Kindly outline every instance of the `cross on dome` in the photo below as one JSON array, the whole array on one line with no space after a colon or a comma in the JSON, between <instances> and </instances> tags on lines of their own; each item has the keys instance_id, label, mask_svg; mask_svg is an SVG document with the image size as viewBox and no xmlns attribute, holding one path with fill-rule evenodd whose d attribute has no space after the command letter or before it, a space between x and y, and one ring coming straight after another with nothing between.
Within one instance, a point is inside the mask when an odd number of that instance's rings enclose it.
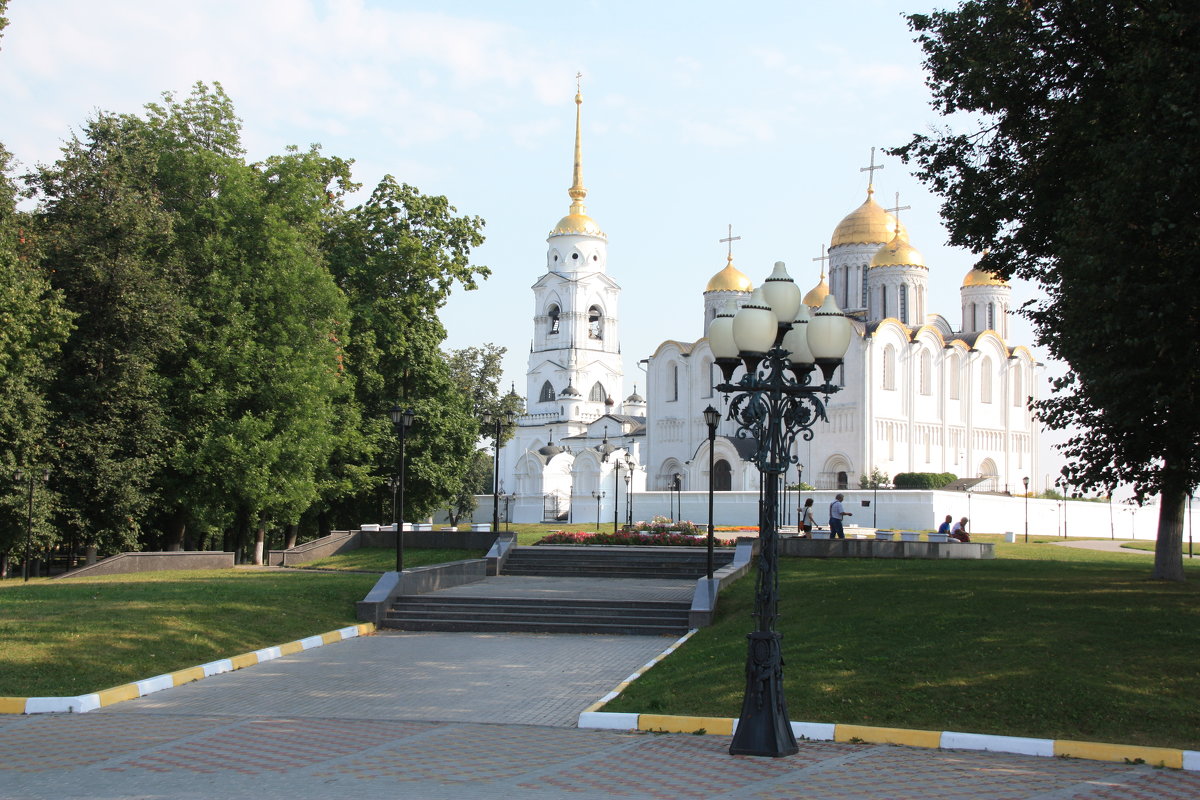
<instances>
[{"instance_id":1,"label":"cross on dome","mask_svg":"<svg viewBox=\"0 0 1200 800\"><path fill-rule=\"evenodd\" d=\"M873 193L873 172L885 168L884 165L875 165L875 155L876 147L872 147L869 166L860 168L860 172L864 171L868 172L868 194Z\"/></svg>"}]
</instances>

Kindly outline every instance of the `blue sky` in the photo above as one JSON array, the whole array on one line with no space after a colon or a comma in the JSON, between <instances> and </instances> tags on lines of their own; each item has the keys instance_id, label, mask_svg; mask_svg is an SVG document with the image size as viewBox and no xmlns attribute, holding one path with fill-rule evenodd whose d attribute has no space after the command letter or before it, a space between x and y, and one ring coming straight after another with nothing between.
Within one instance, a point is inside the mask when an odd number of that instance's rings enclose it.
<instances>
[{"instance_id":1,"label":"blue sky","mask_svg":"<svg viewBox=\"0 0 1200 800\"><path fill-rule=\"evenodd\" d=\"M488 241L476 254L494 273L477 293L456 293L443 313L451 349L487 341L509 348L505 378L522 385L533 311L530 286L544 269L545 235L567 209L573 141L575 73L583 72L584 170L588 210L609 236L609 272L624 288L620 309L627 392L642 379L636 364L666 338L693 339L700 335L703 287L724 264L726 225L733 224L735 263L757 283L782 259L805 292L819 279L815 258L841 218L863 202L870 147L894 146L942 122L930 107L919 51L901 13L928 11L936 4L857 0L835 3L591 2L414 2L285 0L12 0L0 57L0 139L24 166L55 159L59 144L96 109L133 113L165 91L186 93L195 80L222 82L244 122L244 137L251 159L319 141L328 153L356 159L355 175L368 191L385 173L450 200L461 213L484 217ZM885 158L875 184L886 206L899 191L907 229L930 267L930 309L960 324L958 288L974 257L947 245L934 198L894 159ZM1017 319L1013 341L1030 345L1029 326ZM1016 284L1015 303L1030 299L1032 287Z\"/></svg>"}]
</instances>

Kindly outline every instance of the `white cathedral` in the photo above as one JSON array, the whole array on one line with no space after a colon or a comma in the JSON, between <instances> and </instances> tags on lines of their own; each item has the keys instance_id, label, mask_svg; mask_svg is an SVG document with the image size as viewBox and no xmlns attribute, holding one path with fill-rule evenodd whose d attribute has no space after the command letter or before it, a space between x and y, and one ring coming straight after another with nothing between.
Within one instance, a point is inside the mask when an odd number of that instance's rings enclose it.
<instances>
[{"instance_id":1,"label":"white cathedral","mask_svg":"<svg viewBox=\"0 0 1200 800\"><path fill-rule=\"evenodd\" d=\"M757 522L758 468L743 458L754 450L727 419L721 422L715 442L713 475L709 475L708 429L701 414L709 404L725 413L725 398L713 388L722 381L706 337L709 324L730 299L744 304L754 288L750 279L734 266L732 254L703 289L703 334L697 341L666 340L647 358L646 395L625 394L618 307L621 288L607 273L607 237L584 207L580 127L581 95L577 93L574 164L569 213L549 232L545 271L534 283L533 333L526 378L526 411L499 457L499 475L505 492L516 493L513 521L585 520L605 509L604 519L625 518L630 496L647 492L702 491L749 492L746 512L717 523ZM788 483L803 481L821 489L857 488L861 474L947 471L961 478L981 478L977 491L1022 492L1022 479L1037 476L1038 425L1028 407L1036 397L1035 360L1027 348L1007 343L1012 287L990 274L972 268L962 280L960 327L927 310L929 268L896 215L880 207L869 184L865 201L834 227L819 283L804 296L804 304L816 308L831 293L853 324L851 346L834 380L843 387L827 403L828 422L815 425L813 440L796 442L796 465L786 477Z\"/></svg>"}]
</instances>

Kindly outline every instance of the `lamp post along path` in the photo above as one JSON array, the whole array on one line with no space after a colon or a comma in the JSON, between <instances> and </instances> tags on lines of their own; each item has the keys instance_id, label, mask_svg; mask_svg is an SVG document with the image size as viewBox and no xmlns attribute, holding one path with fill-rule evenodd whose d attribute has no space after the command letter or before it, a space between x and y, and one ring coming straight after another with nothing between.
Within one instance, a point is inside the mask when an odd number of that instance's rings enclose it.
<instances>
[{"instance_id":1,"label":"lamp post along path","mask_svg":"<svg viewBox=\"0 0 1200 800\"><path fill-rule=\"evenodd\" d=\"M799 751L789 721L783 687L781 635L774 629L778 611L778 511L780 479L790 463L794 463L793 446L798 438L812 440L814 424L827 420L825 400L840 388L832 382L850 344L852 327L830 293L814 315L802 304L800 292L788 275L783 262L776 262L774 271L735 315L729 304L709 326L710 342L724 381L716 387L729 401L727 418L735 424L737 437L751 439L756 446L750 459L760 470L763 505L755 599L756 630L749 634L745 691L741 714L729 751L734 755L785 756ZM733 378L739 367L745 368L736 382Z\"/></svg>"},{"instance_id":2,"label":"lamp post along path","mask_svg":"<svg viewBox=\"0 0 1200 800\"><path fill-rule=\"evenodd\" d=\"M394 524L396 535L396 569L398 573L403 571L403 528L404 506L405 472L405 446L407 432L414 420L415 415L411 408L402 410L398 404L394 404L388 414L398 435L399 445L398 511Z\"/></svg>"},{"instance_id":3,"label":"lamp post along path","mask_svg":"<svg viewBox=\"0 0 1200 800\"><path fill-rule=\"evenodd\" d=\"M709 456L708 501L707 569L707 577L711 582L714 572L714 493L715 442L716 430L720 420L720 412L709 404L703 412L703 417L708 430Z\"/></svg>"}]
</instances>

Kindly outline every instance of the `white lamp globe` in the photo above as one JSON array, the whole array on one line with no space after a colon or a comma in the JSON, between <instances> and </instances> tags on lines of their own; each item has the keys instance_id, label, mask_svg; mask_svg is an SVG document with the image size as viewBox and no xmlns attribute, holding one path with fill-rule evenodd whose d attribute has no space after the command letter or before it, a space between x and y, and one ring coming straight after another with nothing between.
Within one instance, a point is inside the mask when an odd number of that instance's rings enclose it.
<instances>
[{"instance_id":1,"label":"white lamp globe","mask_svg":"<svg viewBox=\"0 0 1200 800\"><path fill-rule=\"evenodd\" d=\"M762 287L755 289L749 302L740 309L733 319L733 336L740 354L748 354L765 355L774 344L778 329L778 319L766 301Z\"/></svg>"}]
</instances>

